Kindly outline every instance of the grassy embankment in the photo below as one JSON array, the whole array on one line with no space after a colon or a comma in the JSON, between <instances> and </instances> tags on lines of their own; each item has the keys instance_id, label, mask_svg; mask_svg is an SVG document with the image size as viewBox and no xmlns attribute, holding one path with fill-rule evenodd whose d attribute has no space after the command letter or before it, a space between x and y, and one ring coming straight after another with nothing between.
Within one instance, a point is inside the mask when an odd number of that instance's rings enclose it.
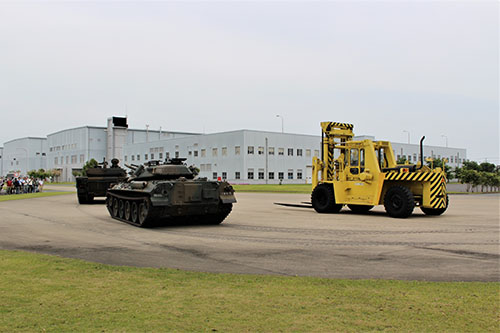
<instances>
[{"instance_id":1,"label":"grassy embankment","mask_svg":"<svg viewBox=\"0 0 500 333\"><path fill-rule=\"evenodd\" d=\"M68 192L70 191L66 192L45 192L31 193L21 194L1 195L0 198L0 202L14 200L28 199L44 197L57 196L59 195L74 194L74 192Z\"/></svg>"},{"instance_id":2,"label":"grassy embankment","mask_svg":"<svg viewBox=\"0 0 500 333\"><path fill-rule=\"evenodd\" d=\"M154 269L110 266L76 260L12 251L0 251L0 332L24 331L258 331L274 332L279 331L395 331L472 332L499 331L499 283L474 283L390 281L372 280L340 280L313 278L198 273L167 269Z\"/></svg>"}]
</instances>

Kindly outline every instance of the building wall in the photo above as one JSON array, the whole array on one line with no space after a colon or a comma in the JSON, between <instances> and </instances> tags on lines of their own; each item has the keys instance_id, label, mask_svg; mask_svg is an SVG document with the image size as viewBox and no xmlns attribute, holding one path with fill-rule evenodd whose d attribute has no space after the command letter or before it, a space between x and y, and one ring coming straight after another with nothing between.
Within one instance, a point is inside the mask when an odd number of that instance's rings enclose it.
<instances>
[{"instance_id":1,"label":"building wall","mask_svg":"<svg viewBox=\"0 0 500 333\"><path fill-rule=\"evenodd\" d=\"M444 147L434 146L426 146L424 140L424 159L429 158L447 158L448 160L447 164L453 168L461 166L466 159L466 149ZM393 148L396 159L404 156L410 163L416 164L420 159L420 149L418 144L391 143Z\"/></svg>"},{"instance_id":2,"label":"building wall","mask_svg":"<svg viewBox=\"0 0 500 333\"><path fill-rule=\"evenodd\" d=\"M19 171L21 175L26 175L28 171L42 169L40 168L46 169L47 165L47 138L36 138L29 137L12 140L4 144L1 162L2 164L2 176L12 171L15 172Z\"/></svg>"},{"instance_id":3,"label":"building wall","mask_svg":"<svg viewBox=\"0 0 500 333\"><path fill-rule=\"evenodd\" d=\"M192 136L131 145L125 147L125 163L141 164L149 160L157 159L162 160L168 157L185 157L187 165L194 165L200 169L200 177L211 179L223 178L236 183L279 183L280 172L284 183L306 183L307 166L311 166L312 157L314 153L319 154L320 137L303 135L243 130L238 131Z\"/></svg>"},{"instance_id":4,"label":"building wall","mask_svg":"<svg viewBox=\"0 0 500 333\"><path fill-rule=\"evenodd\" d=\"M74 180L72 172L80 170L87 161L93 158L101 162L106 156L106 132L104 127L87 127L82 127L64 130L48 135L47 140L49 147L47 169L57 169L61 171L60 181L70 181Z\"/></svg>"}]
</instances>

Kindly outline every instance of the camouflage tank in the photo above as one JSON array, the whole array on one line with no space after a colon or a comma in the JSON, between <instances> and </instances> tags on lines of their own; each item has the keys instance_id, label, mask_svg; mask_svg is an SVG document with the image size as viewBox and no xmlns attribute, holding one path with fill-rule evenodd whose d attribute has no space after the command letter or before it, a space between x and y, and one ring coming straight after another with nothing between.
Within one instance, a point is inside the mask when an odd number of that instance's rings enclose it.
<instances>
[{"instance_id":1,"label":"camouflage tank","mask_svg":"<svg viewBox=\"0 0 500 333\"><path fill-rule=\"evenodd\" d=\"M152 226L156 221L163 220L170 222L184 222L210 224L219 224L228 216L232 209L232 204L236 202L232 186L224 181L209 181L205 178L196 178L195 169L184 164L185 159L176 158L164 162L152 161L139 166L133 165L128 167L132 169L129 179L117 184L108 190L106 202L109 213L115 219L140 227Z\"/></svg>"},{"instance_id":2,"label":"camouflage tank","mask_svg":"<svg viewBox=\"0 0 500 333\"><path fill-rule=\"evenodd\" d=\"M94 168L90 168L86 171L87 176L76 177L76 183L78 200L80 204L87 204L92 203L95 197L105 197L108 188L113 185L126 179L127 175L126 171L118 166L120 160L116 159L111 160L112 165L109 169L107 166L107 162L100 163L100 166Z\"/></svg>"}]
</instances>

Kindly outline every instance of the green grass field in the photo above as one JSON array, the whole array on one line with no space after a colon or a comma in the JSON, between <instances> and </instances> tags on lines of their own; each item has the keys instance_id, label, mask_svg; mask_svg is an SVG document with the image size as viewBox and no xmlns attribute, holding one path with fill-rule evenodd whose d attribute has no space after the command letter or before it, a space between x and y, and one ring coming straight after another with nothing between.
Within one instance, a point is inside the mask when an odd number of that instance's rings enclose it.
<instances>
[{"instance_id":1,"label":"green grass field","mask_svg":"<svg viewBox=\"0 0 500 333\"><path fill-rule=\"evenodd\" d=\"M0 251L0 332L50 331L57 332L84 331L121 331L125 332L152 331L266 331L329 332L333 331L352 332L358 331L429 332L499 332L499 283L445 283L368 280L340 280L313 278L197 273L168 269L153 269L110 266L70 259L13 251Z\"/></svg>"},{"instance_id":2,"label":"green grass field","mask_svg":"<svg viewBox=\"0 0 500 333\"><path fill-rule=\"evenodd\" d=\"M34 193L18 194L4 195L0 195L0 202L5 201L15 200L28 199L53 196L71 194L75 194L72 192L67 191L69 192L42 192Z\"/></svg>"}]
</instances>

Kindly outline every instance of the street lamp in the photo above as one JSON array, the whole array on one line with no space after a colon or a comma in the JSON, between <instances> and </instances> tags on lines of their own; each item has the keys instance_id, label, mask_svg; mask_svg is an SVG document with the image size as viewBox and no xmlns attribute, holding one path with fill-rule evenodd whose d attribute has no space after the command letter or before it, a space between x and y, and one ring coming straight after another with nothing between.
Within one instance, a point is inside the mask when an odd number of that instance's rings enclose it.
<instances>
[{"instance_id":1,"label":"street lamp","mask_svg":"<svg viewBox=\"0 0 500 333\"><path fill-rule=\"evenodd\" d=\"M408 144L410 144L410 132L406 130L403 130L403 132L406 132L408 136Z\"/></svg>"},{"instance_id":2,"label":"street lamp","mask_svg":"<svg viewBox=\"0 0 500 333\"><path fill-rule=\"evenodd\" d=\"M446 144L447 149L448 147L448 137L445 135L441 135L441 137L444 137L446 141L445 140Z\"/></svg>"},{"instance_id":3,"label":"street lamp","mask_svg":"<svg viewBox=\"0 0 500 333\"><path fill-rule=\"evenodd\" d=\"M276 115L276 117L281 118L282 126L282 133L284 133L284 119L282 115Z\"/></svg>"}]
</instances>

